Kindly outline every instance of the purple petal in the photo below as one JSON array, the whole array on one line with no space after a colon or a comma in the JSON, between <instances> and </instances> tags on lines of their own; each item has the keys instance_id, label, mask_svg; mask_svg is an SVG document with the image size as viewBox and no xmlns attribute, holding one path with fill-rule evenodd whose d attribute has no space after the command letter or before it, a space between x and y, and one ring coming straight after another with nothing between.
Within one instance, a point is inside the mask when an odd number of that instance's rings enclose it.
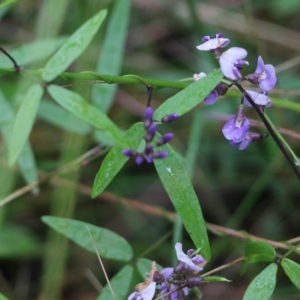
<instances>
[{"instance_id":1,"label":"purple petal","mask_svg":"<svg viewBox=\"0 0 300 300\"><path fill-rule=\"evenodd\" d=\"M141 165L143 163L144 159L145 158L141 155L138 155L135 160L135 162L137 165Z\"/></svg>"},{"instance_id":2,"label":"purple petal","mask_svg":"<svg viewBox=\"0 0 300 300\"><path fill-rule=\"evenodd\" d=\"M199 50L204 51L208 51L213 50L218 48L222 48L228 45L230 41L229 39L223 38L213 38L208 40L202 44L196 47Z\"/></svg>"},{"instance_id":3,"label":"purple petal","mask_svg":"<svg viewBox=\"0 0 300 300\"><path fill-rule=\"evenodd\" d=\"M153 115L153 110L150 106L146 108L144 116L146 119L152 119Z\"/></svg>"},{"instance_id":4,"label":"purple petal","mask_svg":"<svg viewBox=\"0 0 300 300\"><path fill-rule=\"evenodd\" d=\"M247 51L245 49L237 47L233 47L222 53L219 60L221 69L223 74L228 78L233 80L237 80L241 78L241 75L238 69L235 65L236 63L240 62L245 63L249 63L243 60L247 55Z\"/></svg>"},{"instance_id":5,"label":"purple petal","mask_svg":"<svg viewBox=\"0 0 300 300\"><path fill-rule=\"evenodd\" d=\"M166 151L157 151L153 153L153 158L162 159L167 157L168 156L168 152Z\"/></svg>"},{"instance_id":6,"label":"purple petal","mask_svg":"<svg viewBox=\"0 0 300 300\"><path fill-rule=\"evenodd\" d=\"M261 56L259 56L258 59L257 63L257 67L255 71L255 73L263 73L265 69L265 65L263 60Z\"/></svg>"},{"instance_id":7,"label":"purple petal","mask_svg":"<svg viewBox=\"0 0 300 300\"><path fill-rule=\"evenodd\" d=\"M262 106L268 107L272 105L272 102L268 96L264 94L253 91L246 90L247 94L251 97L255 104ZM244 97L245 104L248 106L252 106L251 105L247 99L248 98Z\"/></svg>"},{"instance_id":8,"label":"purple petal","mask_svg":"<svg viewBox=\"0 0 300 300\"><path fill-rule=\"evenodd\" d=\"M268 91L272 90L275 86L277 82L276 72L274 66L270 64L266 65L265 66L265 71L266 77L265 79L261 79L259 80L259 84L260 88L264 91Z\"/></svg>"},{"instance_id":9,"label":"purple petal","mask_svg":"<svg viewBox=\"0 0 300 300\"><path fill-rule=\"evenodd\" d=\"M163 123L168 123L173 121L179 118L179 114L177 113L174 113L167 115L162 118L161 121Z\"/></svg>"},{"instance_id":10,"label":"purple petal","mask_svg":"<svg viewBox=\"0 0 300 300\"><path fill-rule=\"evenodd\" d=\"M213 105L217 100L218 95L217 91L213 90L204 100L205 104L208 105Z\"/></svg>"},{"instance_id":11,"label":"purple petal","mask_svg":"<svg viewBox=\"0 0 300 300\"><path fill-rule=\"evenodd\" d=\"M191 259L183 252L182 248L182 244L181 243L177 243L176 242L175 247L177 258L180 262L182 262L186 264L186 269L187 269L193 272L199 272L203 270L203 268L195 265Z\"/></svg>"},{"instance_id":12,"label":"purple petal","mask_svg":"<svg viewBox=\"0 0 300 300\"><path fill-rule=\"evenodd\" d=\"M238 143L242 141L248 131L250 127L250 123L248 119L244 117L242 120L241 125L239 126L236 125L236 116L231 117L228 122L223 126L222 131L223 134L226 139L235 142L233 143Z\"/></svg>"}]
</instances>

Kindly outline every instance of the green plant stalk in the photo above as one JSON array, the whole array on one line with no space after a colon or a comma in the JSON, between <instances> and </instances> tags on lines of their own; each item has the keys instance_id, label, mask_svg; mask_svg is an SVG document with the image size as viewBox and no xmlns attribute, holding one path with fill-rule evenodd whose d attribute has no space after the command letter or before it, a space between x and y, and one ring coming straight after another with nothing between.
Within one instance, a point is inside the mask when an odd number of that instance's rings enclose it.
<instances>
[{"instance_id":1,"label":"green plant stalk","mask_svg":"<svg viewBox=\"0 0 300 300\"><path fill-rule=\"evenodd\" d=\"M259 116L269 132L269 133L277 145L289 164L295 175L297 176L298 180L300 180L300 173L298 168L295 164L299 162L297 157L297 162L293 161L291 154L288 149L286 149L281 139L284 139L279 137L280 135L277 130L267 117L255 103L252 99L247 93L244 89L239 83L235 82L234 85L239 89L242 94L249 102L255 110Z\"/></svg>"}]
</instances>

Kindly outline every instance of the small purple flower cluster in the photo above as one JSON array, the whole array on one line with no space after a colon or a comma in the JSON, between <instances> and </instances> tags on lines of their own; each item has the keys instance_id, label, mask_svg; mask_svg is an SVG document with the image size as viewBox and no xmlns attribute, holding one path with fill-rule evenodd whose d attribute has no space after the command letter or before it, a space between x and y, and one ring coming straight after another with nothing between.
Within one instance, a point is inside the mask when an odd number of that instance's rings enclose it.
<instances>
[{"instance_id":1,"label":"small purple flower cluster","mask_svg":"<svg viewBox=\"0 0 300 300\"><path fill-rule=\"evenodd\" d=\"M153 110L149 105L146 109L144 116L144 121L145 133L143 138L145 142L145 146L143 151L141 152L131 149L125 149L122 151L123 155L129 157L134 158L137 165L141 165L145 161L149 163L153 163L153 159L162 159L168 157L168 152L159 150L155 151L155 147L159 147L169 142L173 137L173 133L167 133L162 136L153 144L153 140L157 130L157 126L154 122L153 117ZM176 120L179 116L176 112L166 116L161 119L161 123L167 123Z\"/></svg>"},{"instance_id":2,"label":"small purple flower cluster","mask_svg":"<svg viewBox=\"0 0 300 300\"><path fill-rule=\"evenodd\" d=\"M247 55L247 51L245 49L238 47L234 47L230 48L226 51L222 52L221 49L229 44L230 40L223 37L224 36L220 33L213 36L205 36L201 45L197 46L197 49L203 51L211 51L220 64L221 71L233 84L238 83L243 80L248 80L250 83L259 85L261 91L257 92L249 90L246 90L247 95L242 96L241 104L238 109L236 115L232 116L229 120L223 127L222 132L226 139L229 140L231 145L235 146L239 145L239 149L243 150L253 141L259 140L267 136L258 133L250 132L250 121L245 117L243 105L244 103L248 106L252 106L246 98L250 97L255 105L259 107L263 111L265 107L271 107L272 103L267 93L274 88L277 82L276 72L274 66L270 64L265 65L261 56L258 57L257 66L255 72L244 77L242 77L241 71L244 64L249 64L245 59ZM219 95L224 95L229 87L221 83L216 86L216 87L204 100L207 105L210 105L215 103ZM199 80L205 76L205 73L194 74L194 81Z\"/></svg>"},{"instance_id":3,"label":"small purple flower cluster","mask_svg":"<svg viewBox=\"0 0 300 300\"><path fill-rule=\"evenodd\" d=\"M194 249L187 250L187 254L183 252L181 243L176 243L175 247L178 263L175 268L169 267L165 268L161 271L157 270L155 262L152 263L152 268L146 281L137 285L136 287L136 291L132 293L128 296L127 300L151 300L155 297L160 296L162 300L182 300L187 299L190 289L195 287L199 287L202 282L202 278L197 274L204 269L203 268L206 262L201 255L195 253Z\"/></svg>"}]
</instances>

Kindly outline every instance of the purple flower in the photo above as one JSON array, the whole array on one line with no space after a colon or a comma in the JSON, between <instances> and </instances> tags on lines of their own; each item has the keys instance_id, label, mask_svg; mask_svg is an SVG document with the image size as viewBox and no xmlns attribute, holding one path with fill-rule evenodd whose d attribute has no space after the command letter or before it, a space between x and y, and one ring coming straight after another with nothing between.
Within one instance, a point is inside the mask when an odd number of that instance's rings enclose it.
<instances>
[{"instance_id":1,"label":"purple flower","mask_svg":"<svg viewBox=\"0 0 300 300\"><path fill-rule=\"evenodd\" d=\"M243 60L247 55L247 51L245 49L237 47L233 47L222 53L219 60L221 69L223 74L228 78L232 80L238 80L242 78L242 76L240 72L241 69L243 64L249 64L247 61Z\"/></svg>"},{"instance_id":2,"label":"purple flower","mask_svg":"<svg viewBox=\"0 0 300 300\"><path fill-rule=\"evenodd\" d=\"M174 113L167 115L162 118L161 121L163 123L168 123L173 121L177 119L178 117L179 119L179 114L177 113Z\"/></svg>"},{"instance_id":3,"label":"purple flower","mask_svg":"<svg viewBox=\"0 0 300 300\"><path fill-rule=\"evenodd\" d=\"M204 269L199 264L204 262L205 260L200 255L196 255L194 258L190 258L188 255L183 252L181 243L176 243L175 246L176 254L179 261L179 263L176 267L174 272L178 273L179 272L188 272L196 274L201 271Z\"/></svg>"},{"instance_id":4,"label":"purple flower","mask_svg":"<svg viewBox=\"0 0 300 300\"><path fill-rule=\"evenodd\" d=\"M247 133L241 143L240 143L239 150L243 150L248 147L251 142L253 141L257 141L262 139L266 137L267 137L267 135L263 135L258 133L252 132L247 132ZM230 144L234 146L237 146L239 143L236 143L232 141L231 142Z\"/></svg>"},{"instance_id":5,"label":"purple flower","mask_svg":"<svg viewBox=\"0 0 300 300\"><path fill-rule=\"evenodd\" d=\"M238 143L242 141L246 135L250 127L250 123L248 119L244 116L243 106L241 104L236 115L229 119L229 121L224 125L222 130L223 134L227 140L233 141L234 143Z\"/></svg>"},{"instance_id":6,"label":"purple flower","mask_svg":"<svg viewBox=\"0 0 300 300\"><path fill-rule=\"evenodd\" d=\"M145 282L137 284L136 289L138 291L136 291L132 293L128 296L127 300L152 300L154 296L156 289L156 282L153 281L153 278L155 274L157 271L155 262L152 262L152 268L148 277Z\"/></svg>"},{"instance_id":7,"label":"purple flower","mask_svg":"<svg viewBox=\"0 0 300 300\"><path fill-rule=\"evenodd\" d=\"M224 36L220 33L217 34L212 36L205 36L201 39L204 43L196 47L198 50L205 51L216 50L214 49L222 48L228 45L230 41L229 39L225 38L222 37Z\"/></svg>"},{"instance_id":8,"label":"purple flower","mask_svg":"<svg viewBox=\"0 0 300 300\"><path fill-rule=\"evenodd\" d=\"M162 300L176 300L185 299L185 296L187 296L189 292L189 288L187 287L177 290L180 286L175 284L170 283L173 276L174 268L164 268L160 273L163 275L165 281L161 284L161 292ZM169 295L165 296L163 296L167 294Z\"/></svg>"},{"instance_id":9,"label":"purple flower","mask_svg":"<svg viewBox=\"0 0 300 300\"><path fill-rule=\"evenodd\" d=\"M156 126L155 124L151 124L147 129L147 130L144 136L144 140L147 142L151 142L154 137L154 136L156 132Z\"/></svg>"},{"instance_id":10,"label":"purple flower","mask_svg":"<svg viewBox=\"0 0 300 300\"><path fill-rule=\"evenodd\" d=\"M274 88L277 82L276 72L274 66L270 64L265 65L261 56L259 56L258 59L257 63L257 67L255 71L255 73L250 74L245 77L248 81L254 84L259 84L260 88L264 91L269 91Z\"/></svg>"},{"instance_id":11,"label":"purple flower","mask_svg":"<svg viewBox=\"0 0 300 300\"><path fill-rule=\"evenodd\" d=\"M268 97L266 92L260 92L260 93L253 91L246 90L247 94L250 96L254 103L260 106L267 107L271 106L272 104L272 102L269 97ZM246 97L244 97L244 101L247 106L252 106L249 101L248 101Z\"/></svg>"},{"instance_id":12,"label":"purple flower","mask_svg":"<svg viewBox=\"0 0 300 300\"><path fill-rule=\"evenodd\" d=\"M148 106L145 111L144 118L144 125L147 130L149 127L153 122L153 109L149 106Z\"/></svg>"},{"instance_id":13,"label":"purple flower","mask_svg":"<svg viewBox=\"0 0 300 300\"><path fill-rule=\"evenodd\" d=\"M153 158L160 159L162 159L168 157L168 152L166 151L157 151L152 154Z\"/></svg>"},{"instance_id":14,"label":"purple flower","mask_svg":"<svg viewBox=\"0 0 300 300\"><path fill-rule=\"evenodd\" d=\"M156 144L158 145L156 146L161 146L169 142L173 137L174 136L173 133L167 133L165 134L161 137L159 139Z\"/></svg>"}]
</instances>

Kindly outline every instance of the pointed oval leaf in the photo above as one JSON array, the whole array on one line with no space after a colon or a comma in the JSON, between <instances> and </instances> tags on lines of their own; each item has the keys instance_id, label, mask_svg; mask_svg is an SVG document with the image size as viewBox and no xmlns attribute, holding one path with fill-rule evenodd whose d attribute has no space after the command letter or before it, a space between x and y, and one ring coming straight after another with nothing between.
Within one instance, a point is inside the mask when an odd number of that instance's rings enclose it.
<instances>
[{"instance_id":1,"label":"pointed oval leaf","mask_svg":"<svg viewBox=\"0 0 300 300\"><path fill-rule=\"evenodd\" d=\"M41 101L38 111L38 115L42 118L50 123L59 127L65 130L73 132L82 135L88 134L91 128L90 125L86 122L80 119L70 112L55 104L49 101Z\"/></svg>"},{"instance_id":2,"label":"pointed oval leaf","mask_svg":"<svg viewBox=\"0 0 300 300\"><path fill-rule=\"evenodd\" d=\"M275 249L271 246L265 243L261 242L250 242L246 244L245 251L245 255L247 263L261 262L263 261L267 262L271 262L275 260L276 256L276 254Z\"/></svg>"},{"instance_id":3,"label":"pointed oval leaf","mask_svg":"<svg viewBox=\"0 0 300 300\"><path fill-rule=\"evenodd\" d=\"M154 119L159 120L165 116L172 113L178 113L180 116L189 111L194 107L203 101L208 94L213 90L223 77L223 75L220 69L215 70L200 80L193 83L167 100L158 107L154 114Z\"/></svg>"},{"instance_id":4,"label":"pointed oval leaf","mask_svg":"<svg viewBox=\"0 0 300 300\"><path fill-rule=\"evenodd\" d=\"M170 145L166 144L161 148L169 153L168 158L153 160L158 174L179 216L180 216L185 227L196 247L201 249L200 253L206 260L210 260L210 248L205 223L199 202L189 177L182 161L177 155Z\"/></svg>"},{"instance_id":5,"label":"pointed oval leaf","mask_svg":"<svg viewBox=\"0 0 300 300\"><path fill-rule=\"evenodd\" d=\"M12 164L16 161L25 143L28 139L31 130L34 122L38 107L39 103L43 93L43 88L39 85L33 85L28 91L22 104L21 105L16 117L16 121L15 122L11 140L9 150L9 163Z\"/></svg>"},{"instance_id":6,"label":"pointed oval leaf","mask_svg":"<svg viewBox=\"0 0 300 300\"><path fill-rule=\"evenodd\" d=\"M130 9L130 0L116 0L108 21L107 28L103 42L101 51L96 69L96 72L102 74L115 75L119 75L120 73L122 63L122 59L125 47L125 40L127 32ZM92 103L106 113L112 104L117 86L116 84L95 84L92 88Z\"/></svg>"},{"instance_id":7,"label":"pointed oval leaf","mask_svg":"<svg viewBox=\"0 0 300 300\"><path fill-rule=\"evenodd\" d=\"M92 190L91 197L94 198L101 194L104 190L117 174L129 158L124 156L122 153L123 147L117 143L110 151L106 156L95 178ZM145 131L144 127L142 123L137 123L130 127L125 134L125 138L128 144L130 149L136 149L139 145L141 141Z\"/></svg>"},{"instance_id":8,"label":"pointed oval leaf","mask_svg":"<svg viewBox=\"0 0 300 300\"><path fill-rule=\"evenodd\" d=\"M131 265L127 265L121 269L111 280L110 282L113 290L116 297L116 300L124 300L129 293L129 289L131 284L131 282L133 275L133 268ZM108 286L109 285L106 285L97 299L97 300L101 300L114 299Z\"/></svg>"},{"instance_id":9,"label":"pointed oval leaf","mask_svg":"<svg viewBox=\"0 0 300 300\"><path fill-rule=\"evenodd\" d=\"M48 87L48 91L55 101L71 112L78 117L92 125L101 130L108 131L114 139L114 140L125 148L127 147L127 143L123 135L117 126L108 118L106 114L99 109L85 101L79 94L73 92L61 87L55 85L51 85Z\"/></svg>"},{"instance_id":10,"label":"pointed oval leaf","mask_svg":"<svg viewBox=\"0 0 300 300\"><path fill-rule=\"evenodd\" d=\"M293 261L289 259L285 258L283 258L281 262L282 268L283 266L284 271L294 285L300 290L300 265Z\"/></svg>"},{"instance_id":11,"label":"pointed oval leaf","mask_svg":"<svg viewBox=\"0 0 300 300\"><path fill-rule=\"evenodd\" d=\"M254 278L248 287L244 295L243 300L251 300L255 299L266 300L270 299L271 295L272 295L276 285L276 281L277 265L274 263L272 263Z\"/></svg>"},{"instance_id":12,"label":"pointed oval leaf","mask_svg":"<svg viewBox=\"0 0 300 300\"><path fill-rule=\"evenodd\" d=\"M30 143L27 141L24 146L19 155L18 162L22 175L25 181L30 184L38 180L38 178L36 166L35 159ZM13 129L12 125L15 119L14 113L8 102L0 91L0 126L2 135L7 146L10 144L10 140L12 135L12 131ZM37 187L32 190L36 193L40 190Z\"/></svg>"},{"instance_id":13,"label":"pointed oval leaf","mask_svg":"<svg viewBox=\"0 0 300 300\"><path fill-rule=\"evenodd\" d=\"M42 76L43 80L48 82L54 79L68 67L87 47L98 30L104 19L107 13L107 10L102 10L81 26L65 43L53 56L48 62L45 67L43 71Z\"/></svg>"},{"instance_id":14,"label":"pointed oval leaf","mask_svg":"<svg viewBox=\"0 0 300 300\"><path fill-rule=\"evenodd\" d=\"M121 261L128 261L132 258L133 254L132 248L129 244L124 238L109 230L87 223L70 219L48 216L43 216L42 221L80 246L91 252L96 253L90 235L91 234L97 249L101 257Z\"/></svg>"}]
</instances>

